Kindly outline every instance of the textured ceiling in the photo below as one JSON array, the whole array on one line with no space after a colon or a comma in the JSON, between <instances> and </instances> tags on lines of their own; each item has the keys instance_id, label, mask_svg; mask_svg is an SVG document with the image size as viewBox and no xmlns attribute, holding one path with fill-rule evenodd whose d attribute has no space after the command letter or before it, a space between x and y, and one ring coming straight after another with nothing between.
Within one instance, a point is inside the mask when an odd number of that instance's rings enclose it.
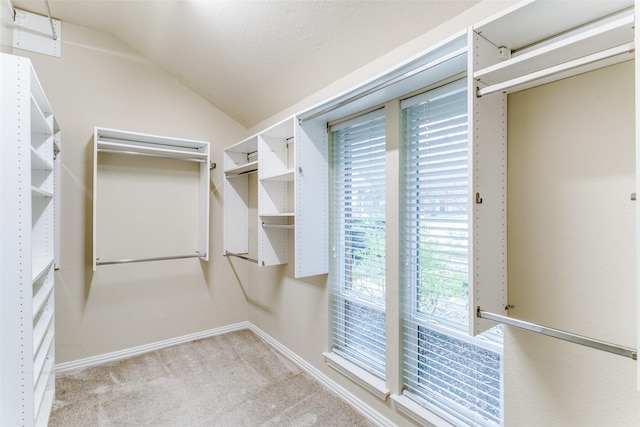
<instances>
[{"instance_id":1,"label":"textured ceiling","mask_svg":"<svg viewBox=\"0 0 640 427\"><path fill-rule=\"evenodd\" d=\"M110 33L156 64L214 105L247 127L262 121L330 84L339 78L418 36L476 4L479 0L422 0L418 1L388 0L379 1L359 0L344 1L288 0L273 1L267 0L159 0L151 1L129 0L49 0L52 14L57 19ZM46 11L43 0L13 0L14 7L42 14Z\"/></svg>"}]
</instances>

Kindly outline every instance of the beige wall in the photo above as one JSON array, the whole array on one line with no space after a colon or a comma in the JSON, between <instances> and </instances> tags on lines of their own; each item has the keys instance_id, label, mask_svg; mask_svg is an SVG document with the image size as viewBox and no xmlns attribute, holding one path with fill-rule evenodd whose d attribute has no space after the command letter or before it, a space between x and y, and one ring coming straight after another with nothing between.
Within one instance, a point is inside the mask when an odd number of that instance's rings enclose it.
<instances>
[{"instance_id":1,"label":"beige wall","mask_svg":"<svg viewBox=\"0 0 640 427\"><path fill-rule=\"evenodd\" d=\"M634 63L630 61L625 63L515 94L509 96L508 139L508 290L511 316L636 349L635 205L630 196L635 190ZM521 426L640 426L640 393L636 388L637 361L526 332L507 329L505 340L505 424Z\"/></svg>"},{"instance_id":2,"label":"beige wall","mask_svg":"<svg viewBox=\"0 0 640 427\"><path fill-rule=\"evenodd\" d=\"M99 267L97 272L92 273L92 133L95 126L212 142L212 161L221 162L223 148L244 137L246 130L210 104L108 35L64 22L62 59L16 50L15 54L31 57L63 132L62 211L61 220L61 268L56 277L56 341L57 363L67 362L214 328L247 320L247 305L227 260L222 257L222 174L220 168L213 172L211 182L210 259L208 263L192 259L161 262ZM151 214L147 219L151 224L164 225ZM165 200L164 209L172 211L172 200Z\"/></svg>"}]
</instances>

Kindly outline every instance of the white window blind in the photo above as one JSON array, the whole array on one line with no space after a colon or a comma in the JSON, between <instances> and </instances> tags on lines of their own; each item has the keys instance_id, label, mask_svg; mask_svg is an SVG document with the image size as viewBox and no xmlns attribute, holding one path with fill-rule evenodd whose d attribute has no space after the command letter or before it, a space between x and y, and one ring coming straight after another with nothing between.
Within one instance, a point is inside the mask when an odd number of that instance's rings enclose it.
<instances>
[{"instance_id":1,"label":"white window blind","mask_svg":"<svg viewBox=\"0 0 640 427\"><path fill-rule=\"evenodd\" d=\"M384 378L385 368L385 119L383 110L378 110L332 127L332 211L331 234L333 254L330 267L332 295L332 324L333 350L380 378Z\"/></svg>"},{"instance_id":2,"label":"white window blind","mask_svg":"<svg viewBox=\"0 0 640 427\"><path fill-rule=\"evenodd\" d=\"M403 349L404 355L403 378L405 394L431 409L445 413L470 425L499 425L501 421L501 340L498 333L471 339L465 332L468 328L469 238L469 174L467 94L464 78L402 102L404 116L403 155L401 217L401 260L404 267L401 279L403 323Z\"/></svg>"}]
</instances>

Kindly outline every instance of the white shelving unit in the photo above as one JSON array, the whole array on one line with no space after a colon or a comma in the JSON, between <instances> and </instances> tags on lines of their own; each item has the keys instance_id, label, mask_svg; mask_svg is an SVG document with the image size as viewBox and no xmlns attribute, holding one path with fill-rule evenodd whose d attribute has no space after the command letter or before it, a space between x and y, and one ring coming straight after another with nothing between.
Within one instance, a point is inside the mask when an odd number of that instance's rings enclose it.
<instances>
[{"instance_id":1,"label":"white shelving unit","mask_svg":"<svg viewBox=\"0 0 640 427\"><path fill-rule=\"evenodd\" d=\"M2 258L0 289L0 323L2 327L2 344L0 350L0 425L47 426L55 392L54 351L55 338L54 305L54 264L59 243L56 227L59 190L59 158L53 154L60 151L60 130L53 116L52 110L29 59L6 54L1 54L1 85L2 91L0 160L2 173L0 182L1 192L0 212L2 232L1 250Z\"/></svg>"},{"instance_id":2,"label":"white shelving unit","mask_svg":"<svg viewBox=\"0 0 640 427\"><path fill-rule=\"evenodd\" d=\"M299 125L297 118L292 117L256 135L226 149L224 160L225 181L224 185L225 239L225 254L237 255L256 262L262 267L289 263L289 233L295 233L295 277L303 277L328 273L328 174L326 133L318 132L319 141L312 141L305 128ZM252 205L257 207L257 227L255 246L250 243L250 211ZM249 174L258 172L256 200L249 200ZM250 248L255 247L256 254L250 253Z\"/></svg>"},{"instance_id":3,"label":"white shelving unit","mask_svg":"<svg viewBox=\"0 0 640 427\"><path fill-rule=\"evenodd\" d=\"M93 271L100 265L104 265L185 258L200 258L208 262L209 234L209 193L210 149L208 142L174 138L96 127L94 135L93 201ZM150 157L199 163L198 214L198 247L191 253L172 254L166 256L135 259L128 258L120 259L101 259L99 253L100 248L97 236L98 220L98 159L99 153L106 153L133 156Z\"/></svg>"},{"instance_id":4,"label":"white shelving unit","mask_svg":"<svg viewBox=\"0 0 640 427\"><path fill-rule=\"evenodd\" d=\"M507 94L523 90L634 58L634 1L629 1L591 2L578 8L574 4L558 2L552 5L539 1L521 3L495 17L474 26L469 32L469 54L470 133L474 146L472 158L473 193L476 199L473 205L473 269L470 293L470 319L474 319L469 332L475 335L491 327L493 323L477 317L475 312L477 307L496 313L506 312L506 238L507 98Z\"/></svg>"}]
</instances>

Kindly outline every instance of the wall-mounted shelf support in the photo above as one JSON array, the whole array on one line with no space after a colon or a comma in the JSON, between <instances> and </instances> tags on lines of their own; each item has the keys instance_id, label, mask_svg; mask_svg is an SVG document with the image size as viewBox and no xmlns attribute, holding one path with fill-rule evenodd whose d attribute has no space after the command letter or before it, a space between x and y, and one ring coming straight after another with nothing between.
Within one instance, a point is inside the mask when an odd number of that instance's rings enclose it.
<instances>
[{"instance_id":1,"label":"wall-mounted shelf support","mask_svg":"<svg viewBox=\"0 0 640 427\"><path fill-rule=\"evenodd\" d=\"M478 306L477 309L477 317L495 321L510 326L537 333L574 343L604 351L627 357L637 361L637 350L613 344L548 327L529 322L524 321L517 319L484 311Z\"/></svg>"}]
</instances>

